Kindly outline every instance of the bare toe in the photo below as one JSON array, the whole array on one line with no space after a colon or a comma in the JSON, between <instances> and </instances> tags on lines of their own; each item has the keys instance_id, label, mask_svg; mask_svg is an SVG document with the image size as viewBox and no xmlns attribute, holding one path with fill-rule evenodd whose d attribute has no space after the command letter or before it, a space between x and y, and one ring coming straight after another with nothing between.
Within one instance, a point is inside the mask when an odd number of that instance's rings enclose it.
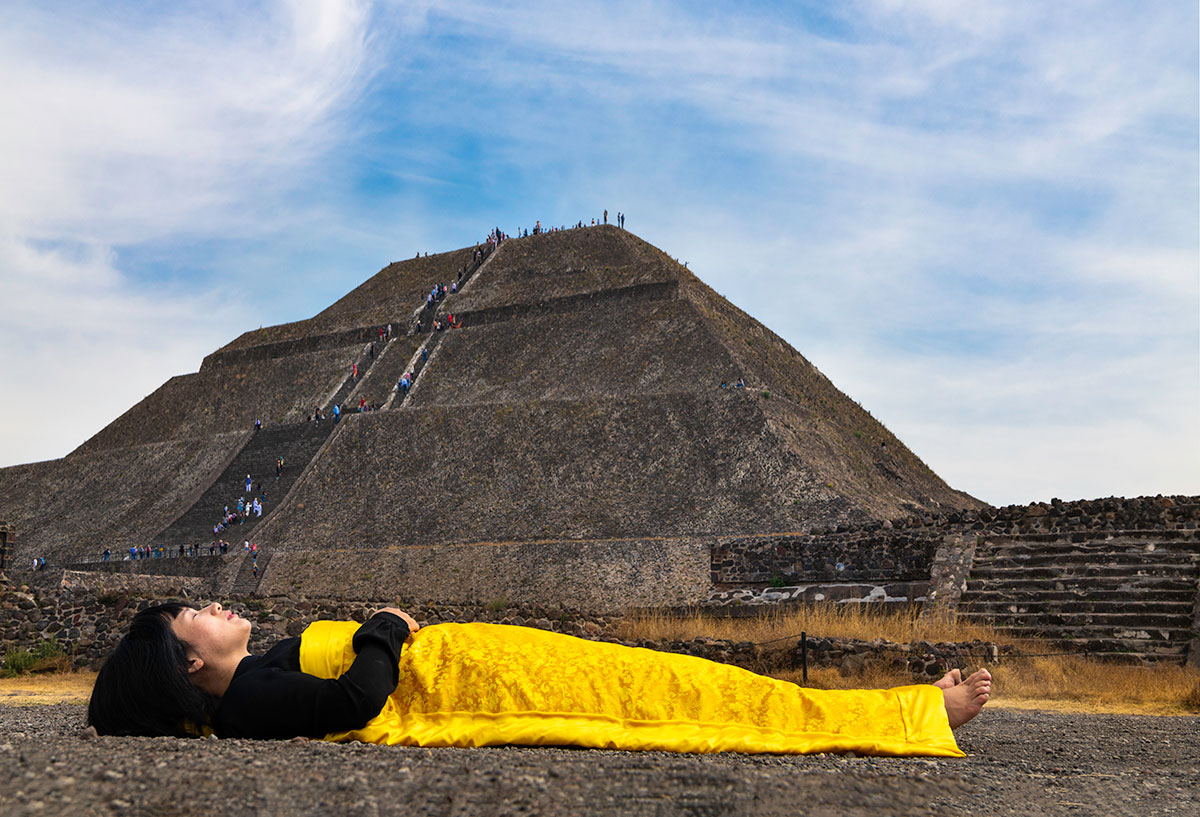
<instances>
[{"instance_id":1,"label":"bare toe","mask_svg":"<svg viewBox=\"0 0 1200 817\"><path fill-rule=\"evenodd\" d=\"M977 716L990 697L991 683L991 674L985 669L981 669L970 676L962 683L943 691L948 718L951 728L957 728Z\"/></svg>"},{"instance_id":2,"label":"bare toe","mask_svg":"<svg viewBox=\"0 0 1200 817\"><path fill-rule=\"evenodd\" d=\"M956 668L950 670L940 679L932 684L942 689L948 689L963 682L961 671Z\"/></svg>"}]
</instances>

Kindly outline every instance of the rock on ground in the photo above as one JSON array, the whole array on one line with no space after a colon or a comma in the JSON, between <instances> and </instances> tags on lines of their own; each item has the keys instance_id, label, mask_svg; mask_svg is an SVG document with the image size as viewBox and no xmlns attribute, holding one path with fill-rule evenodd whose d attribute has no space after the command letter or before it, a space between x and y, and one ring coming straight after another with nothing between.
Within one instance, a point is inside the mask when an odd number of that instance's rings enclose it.
<instances>
[{"instance_id":1,"label":"rock on ground","mask_svg":"<svg viewBox=\"0 0 1200 817\"><path fill-rule=\"evenodd\" d=\"M85 708L79 705L0 707L0 815L320 815L634 815L956 815L1200 815L1200 718L1165 718L990 710L958 733L965 759L687 755L548 748L421 749L353 744L81 737Z\"/></svg>"}]
</instances>

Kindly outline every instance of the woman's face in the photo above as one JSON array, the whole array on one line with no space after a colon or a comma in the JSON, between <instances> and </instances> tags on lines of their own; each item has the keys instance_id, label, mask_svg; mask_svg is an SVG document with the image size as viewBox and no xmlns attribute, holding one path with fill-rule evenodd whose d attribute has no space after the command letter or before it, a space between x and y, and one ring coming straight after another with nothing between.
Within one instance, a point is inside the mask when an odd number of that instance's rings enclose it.
<instances>
[{"instance_id":1,"label":"woman's face","mask_svg":"<svg viewBox=\"0 0 1200 817\"><path fill-rule=\"evenodd\" d=\"M171 627L176 636L192 651L208 662L218 656L246 650L252 622L238 616L215 602L200 610L185 608L173 619Z\"/></svg>"}]
</instances>

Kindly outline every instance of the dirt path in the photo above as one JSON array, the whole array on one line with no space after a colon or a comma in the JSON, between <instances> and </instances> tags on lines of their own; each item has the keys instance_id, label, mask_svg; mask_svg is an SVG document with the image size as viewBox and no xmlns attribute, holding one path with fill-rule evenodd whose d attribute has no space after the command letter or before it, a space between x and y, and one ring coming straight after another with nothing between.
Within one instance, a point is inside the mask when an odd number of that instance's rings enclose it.
<instances>
[{"instance_id":1,"label":"dirt path","mask_svg":"<svg viewBox=\"0 0 1200 817\"><path fill-rule=\"evenodd\" d=\"M604 815L854 815L928 814L1001 816L1038 814L1117 815L1200 814L1200 718L1088 715L1002 710L988 712L959 732L959 743L970 757L959 760L694 755L521 748L431 750L349 744L79 737L85 709L76 703L50 706L0 706L0 813L7 815L144 814L449 815L585 814Z\"/></svg>"}]
</instances>

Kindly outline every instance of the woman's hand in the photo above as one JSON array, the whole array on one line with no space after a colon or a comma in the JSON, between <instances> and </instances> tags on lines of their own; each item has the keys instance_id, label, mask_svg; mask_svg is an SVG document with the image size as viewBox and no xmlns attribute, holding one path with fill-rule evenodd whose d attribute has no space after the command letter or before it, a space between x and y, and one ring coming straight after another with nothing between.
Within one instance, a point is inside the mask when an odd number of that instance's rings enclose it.
<instances>
[{"instance_id":1,"label":"woman's hand","mask_svg":"<svg viewBox=\"0 0 1200 817\"><path fill-rule=\"evenodd\" d=\"M385 607L377 609L373 615L384 612L393 614L403 620L409 627L410 633L414 633L420 629L420 625L408 614L397 608L391 607Z\"/></svg>"}]
</instances>

